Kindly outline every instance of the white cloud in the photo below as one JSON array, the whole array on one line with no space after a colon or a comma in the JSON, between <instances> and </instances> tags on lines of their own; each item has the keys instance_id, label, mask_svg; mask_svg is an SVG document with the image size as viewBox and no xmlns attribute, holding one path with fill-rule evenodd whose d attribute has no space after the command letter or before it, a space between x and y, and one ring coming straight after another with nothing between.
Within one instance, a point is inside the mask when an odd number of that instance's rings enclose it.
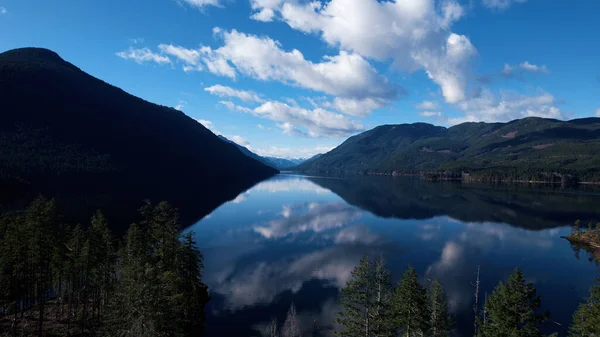
<instances>
[{"instance_id":1,"label":"white cloud","mask_svg":"<svg viewBox=\"0 0 600 337\"><path fill-rule=\"evenodd\" d=\"M353 116L360 117L365 117L369 115L373 110L381 108L385 106L389 103L387 100L374 98L367 98L361 99L336 97L332 103L325 104L325 106L330 106L339 111Z\"/></svg>"},{"instance_id":2,"label":"white cloud","mask_svg":"<svg viewBox=\"0 0 600 337\"><path fill-rule=\"evenodd\" d=\"M557 107L558 101L554 96L544 91L539 91L534 95L528 96L509 91L501 91L499 97L487 89L483 89L479 96L463 102L457 106L466 114L462 117L449 119L449 124L456 124L464 122L475 122L479 121L494 122L504 122L520 118L529 117L539 117L561 119L565 117L562 111Z\"/></svg>"},{"instance_id":3,"label":"white cloud","mask_svg":"<svg viewBox=\"0 0 600 337\"><path fill-rule=\"evenodd\" d=\"M178 110L182 111L183 107L188 103L186 102L181 100L177 103L179 104L174 108L177 110Z\"/></svg>"},{"instance_id":4,"label":"white cloud","mask_svg":"<svg viewBox=\"0 0 600 337\"><path fill-rule=\"evenodd\" d=\"M229 109L229 110L234 111L249 113L251 113L253 109L249 109L249 108L237 105L234 103L230 101L219 101L219 103L223 105Z\"/></svg>"},{"instance_id":5,"label":"white cloud","mask_svg":"<svg viewBox=\"0 0 600 337\"><path fill-rule=\"evenodd\" d=\"M440 105L435 102L431 101L424 101L414 106L420 110L435 110L440 109Z\"/></svg>"},{"instance_id":6,"label":"white cloud","mask_svg":"<svg viewBox=\"0 0 600 337\"><path fill-rule=\"evenodd\" d=\"M265 126L261 124L257 124L257 128L259 128L261 130L272 130L272 128L270 127Z\"/></svg>"},{"instance_id":7,"label":"white cloud","mask_svg":"<svg viewBox=\"0 0 600 337\"><path fill-rule=\"evenodd\" d=\"M192 50L177 46L162 44L161 43L158 47L160 51L166 54L173 56L182 61L188 64L193 65L197 65L200 60L200 52L197 50Z\"/></svg>"},{"instance_id":8,"label":"white cloud","mask_svg":"<svg viewBox=\"0 0 600 337\"><path fill-rule=\"evenodd\" d=\"M423 111L419 113L420 116L425 117L441 117L442 115L442 113L441 112L431 111Z\"/></svg>"},{"instance_id":9,"label":"white cloud","mask_svg":"<svg viewBox=\"0 0 600 337\"><path fill-rule=\"evenodd\" d=\"M526 62L513 66L506 64L500 74L507 77L522 76L523 72L540 73L549 73L548 68L544 65L540 66Z\"/></svg>"},{"instance_id":10,"label":"white cloud","mask_svg":"<svg viewBox=\"0 0 600 337\"><path fill-rule=\"evenodd\" d=\"M324 57L323 61L316 63L306 60L301 52L297 50L286 51L282 49L280 43L267 37L260 37L235 31L223 32L218 28L216 32L223 38L224 44L220 48L209 51L205 52L217 61L231 62L239 73L260 80L272 80L321 92L335 96L360 100L370 98L382 101L388 101L394 99L400 91L399 87L391 83L384 77L378 74L374 67L360 55L344 51L340 51L338 55Z\"/></svg>"},{"instance_id":11,"label":"white cloud","mask_svg":"<svg viewBox=\"0 0 600 337\"><path fill-rule=\"evenodd\" d=\"M166 56L153 53L150 49L146 48L136 49L131 47L126 51L119 52L115 55L124 59L130 59L140 64L146 62L154 62L159 64L163 64L170 63L170 59Z\"/></svg>"},{"instance_id":12,"label":"white cloud","mask_svg":"<svg viewBox=\"0 0 600 337\"><path fill-rule=\"evenodd\" d=\"M526 2L528 0L482 0L483 5L488 8L498 10L503 10L508 8L513 4Z\"/></svg>"},{"instance_id":13,"label":"white cloud","mask_svg":"<svg viewBox=\"0 0 600 337\"><path fill-rule=\"evenodd\" d=\"M229 87L221 85L215 85L205 88L204 90L212 94L212 95L216 95L220 97L234 97L238 98L243 101L248 101L263 102L264 100L260 98L258 94L252 91L239 90Z\"/></svg>"},{"instance_id":14,"label":"white cloud","mask_svg":"<svg viewBox=\"0 0 600 337\"><path fill-rule=\"evenodd\" d=\"M207 128L207 129L212 130L212 125L214 124L210 121L201 119L196 119L196 121L200 123Z\"/></svg>"},{"instance_id":15,"label":"white cloud","mask_svg":"<svg viewBox=\"0 0 600 337\"><path fill-rule=\"evenodd\" d=\"M3 7L0 7L0 14L5 14L7 13L7 9Z\"/></svg>"},{"instance_id":16,"label":"white cloud","mask_svg":"<svg viewBox=\"0 0 600 337\"><path fill-rule=\"evenodd\" d=\"M301 128L306 129L302 133L312 137L344 137L365 130L361 124L346 117L320 108L316 108L312 110L296 107L277 101L268 101L252 110L252 113L258 116L283 123L284 127L281 127L285 130L291 130L292 127L297 129Z\"/></svg>"},{"instance_id":17,"label":"white cloud","mask_svg":"<svg viewBox=\"0 0 600 337\"><path fill-rule=\"evenodd\" d=\"M595 113L596 117L600 117L600 108L598 108Z\"/></svg>"},{"instance_id":18,"label":"white cloud","mask_svg":"<svg viewBox=\"0 0 600 337\"><path fill-rule=\"evenodd\" d=\"M431 79L440 85L447 103L455 103L464 99L469 73L469 60L478 53L467 37L452 33L450 29L452 24L464 16L465 11L456 1L450 0L441 1L431 0L396 1L358 0L333 0L323 3L317 1L301 4L293 0L269 1L254 1L252 6L256 13L268 11L269 20L280 19L294 29L307 33L319 34L324 41L330 45L380 61L392 60L394 67L406 71L425 70Z\"/></svg>"},{"instance_id":19,"label":"white cloud","mask_svg":"<svg viewBox=\"0 0 600 337\"><path fill-rule=\"evenodd\" d=\"M234 135L230 136L227 136L225 137L239 145L244 146L249 146L250 144L246 139L238 135Z\"/></svg>"},{"instance_id":20,"label":"white cloud","mask_svg":"<svg viewBox=\"0 0 600 337\"><path fill-rule=\"evenodd\" d=\"M223 7L222 2L221 0L180 0L182 1L193 7L197 8L202 9L206 6L210 6Z\"/></svg>"}]
</instances>

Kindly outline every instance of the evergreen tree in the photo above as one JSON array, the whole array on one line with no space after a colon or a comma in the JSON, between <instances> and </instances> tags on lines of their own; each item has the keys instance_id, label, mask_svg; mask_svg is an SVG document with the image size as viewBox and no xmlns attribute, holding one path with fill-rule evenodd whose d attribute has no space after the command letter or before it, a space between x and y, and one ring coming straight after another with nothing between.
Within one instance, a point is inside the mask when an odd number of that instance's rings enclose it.
<instances>
[{"instance_id":1,"label":"evergreen tree","mask_svg":"<svg viewBox=\"0 0 600 337\"><path fill-rule=\"evenodd\" d=\"M586 299L586 303L580 304L579 307L573 316L573 321L569 331L569 336L574 337L585 337L600 336L600 278L597 278L598 284L594 285L590 290L590 297Z\"/></svg>"},{"instance_id":2,"label":"evergreen tree","mask_svg":"<svg viewBox=\"0 0 600 337\"><path fill-rule=\"evenodd\" d=\"M394 307L396 326L400 329L402 336L411 337L423 337L428 329L429 314L427 305L426 290L418 281L418 276L415 270L411 267L408 268L396 289L394 295Z\"/></svg>"},{"instance_id":3,"label":"evergreen tree","mask_svg":"<svg viewBox=\"0 0 600 337\"><path fill-rule=\"evenodd\" d=\"M428 293L428 307L430 316L429 323L429 331L428 335L434 337L447 337L452 330L453 320L449 312L446 294L442 285L436 278L431 283Z\"/></svg>"},{"instance_id":4,"label":"evergreen tree","mask_svg":"<svg viewBox=\"0 0 600 337\"><path fill-rule=\"evenodd\" d=\"M539 324L547 319L548 314L541 315L535 312L541 307L541 298L536 295L536 290L533 284L526 282L521 270L516 268L506 284L502 280L489 297L485 305L485 310L487 314L480 330L480 335L486 337L537 337L542 335L539 329Z\"/></svg>"},{"instance_id":5,"label":"evergreen tree","mask_svg":"<svg viewBox=\"0 0 600 337\"><path fill-rule=\"evenodd\" d=\"M338 313L337 323L344 327L336 335L349 337L360 336L368 337L377 336L391 336L391 309L392 287L390 274L382 260L375 263L370 261L366 255L361 258L360 262L352 271L350 279L342 290L339 301L342 311Z\"/></svg>"}]
</instances>

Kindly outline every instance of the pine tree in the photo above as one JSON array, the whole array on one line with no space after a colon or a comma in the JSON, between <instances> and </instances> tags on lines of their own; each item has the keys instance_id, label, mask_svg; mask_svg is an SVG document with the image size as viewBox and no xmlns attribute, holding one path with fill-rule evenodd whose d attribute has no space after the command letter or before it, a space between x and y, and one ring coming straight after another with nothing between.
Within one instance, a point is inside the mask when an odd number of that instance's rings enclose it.
<instances>
[{"instance_id":1,"label":"pine tree","mask_svg":"<svg viewBox=\"0 0 600 337\"><path fill-rule=\"evenodd\" d=\"M453 320L449 312L446 294L442 285L436 278L431 283L428 293L428 307L430 316L429 323L429 331L428 335L434 337L447 337L452 330Z\"/></svg>"},{"instance_id":2,"label":"pine tree","mask_svg":"<svg viewBox=\"0 0 600 337\"><path fill-rule=\"evenodd\" d=\"M372 321L370 316L372 308L373 289L371 282L371 272L370 263L367 255L364 255L358 264L351 273L350 279L342 290L339 300L339 304L342 310L338 314L337 323L343 326L343 330L337 332L337 335L347 337L359 337L357 336L371 337Z\"/></svg>"},{"instance_id":3,"label":"pine tree","mask_svg":"<svg viewBox=\"0 0 600 337\"><path fill-rule=\"evenodd\" d=\"M581 304L573 316L573 321L569 331L569 336L574 337L585 337L600 336L600 278L597 278L598 284L594 285L590 290L590 297L586 299L586 303Z\"/></svg>"},{"instance_id":4,"label":"pine tree","mask_svg":"<svg viewBox=\"0 0 600 337\"><path fill-rule=\"evenodd\" d=\"M396 326L400 329L402 336L411 337L422 337L428 329L429 312L427 306L426 290L418 281L418 276L415 270L411 267L408 268L396 289L394 295L394 307Z\"/></svg>"},{"instance_id":5,"label":"pine tree","mask_svg":"<svg viewBox=\"0 0 600 337\"><path fill-rule=\"evenodd\" d=\"M366 254L352 272L351 277L342 291L339 301L342 311L338 314L337 323L343 326L343 330L338 332L338 336L391 336L393 323L391 309L392 291L391 276L382 258L376 262L369 261Z\"/></svg>"},{"instance_id":6,"label":"pine tree","mask_svg":"<svg viewBox=\"0 0 600 337\"><path fill-rule=\"evenodd\" d=\"M533 284L526 282L522 272L517 267L510 277L508 283L500 282L489 297L485 306L485 310L487 314L480 330L480 335L486 337L537 337L542 335L539 329L539 324L547 319L547 314L541 315L535 312L541 307L541 298L536 295L536 290Z\"/></svg>"}]
</instances>

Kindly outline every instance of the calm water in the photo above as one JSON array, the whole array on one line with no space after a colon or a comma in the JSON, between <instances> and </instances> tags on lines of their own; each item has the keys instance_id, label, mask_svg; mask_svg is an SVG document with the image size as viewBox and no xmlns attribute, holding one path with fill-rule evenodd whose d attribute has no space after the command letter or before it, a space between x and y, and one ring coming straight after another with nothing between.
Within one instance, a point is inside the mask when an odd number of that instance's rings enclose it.
<instances>
[{"instance_id":1,"label":"calm water","mask_svg":"<svg viewBox=\"0 0 600 337\"><path fill-rule=\"evenodd\" d=\"M551 311L551 321L544 327L550 331L557 331L564 335L572 314L580 300L586 296L595 276L600 276L600 268L582 251L578 258L569 243L559 237L569 232L568 225L577 219L600 219L600 195L592 192L555 190L520 186L496 187L481 185L435 184L409 178L367 177L349 179L280 175L255 186L189 228L195 232L198 244L205 256L205 282L210 286L212 299L207 309L207 336L261 336L261 331L273 317L282 322L291 303L295 303L306 336L330 336L335 328L336 297L364 252L376 257L383 255L397 280L409 264L418 271L425 285L430 278L438 277L447 289L451 309L457 319L458 336L472 336L473 282L477 266L481 265L482 295L491 291L500 279L506 279L515 266L522 268L530 281L535 283L545 308Z\"/></svg>"}]
</instances>

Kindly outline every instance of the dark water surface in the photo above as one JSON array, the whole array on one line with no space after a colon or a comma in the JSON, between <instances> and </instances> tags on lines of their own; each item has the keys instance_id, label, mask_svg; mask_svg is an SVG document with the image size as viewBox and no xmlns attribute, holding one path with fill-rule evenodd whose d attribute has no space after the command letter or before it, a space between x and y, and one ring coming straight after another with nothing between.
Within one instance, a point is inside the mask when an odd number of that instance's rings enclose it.
<instances>
[{"instance_id":1,"label":"dark water surface","mask_svg":"<svg viewBox=\"0 0 600 337\"><path fill-rule=\"evenodd\" d=\"M542 299L543 307L551 311L551 319L543 328L565 335L572 314L600 272L598 265L583 250L578 257L567 241L559 237L569 232L569 225L578 219L600 221L600 194L588 191L577 191L521 186L499 186L447 183L429 183L412 178L369 177L335 178L280 175L258 184L189 228L196 232L196 240L205 257L205 282L209 285L212 299L207 309L207 336L262 336L261 331L274 317L281 323L291 302L295 303L305 336L332 336L335 328L336 298L364 252L376 258L383 254L397 281L409 264L417 270L424 285L432 278L438 277L446 289L452 311L457 320L457 336L472 336L473 286L477 265L481 266L482 295L491 292L500 279L506 279L515 267L521 267L529 281L534 282Z\"/></svg>"}]
</instances>

